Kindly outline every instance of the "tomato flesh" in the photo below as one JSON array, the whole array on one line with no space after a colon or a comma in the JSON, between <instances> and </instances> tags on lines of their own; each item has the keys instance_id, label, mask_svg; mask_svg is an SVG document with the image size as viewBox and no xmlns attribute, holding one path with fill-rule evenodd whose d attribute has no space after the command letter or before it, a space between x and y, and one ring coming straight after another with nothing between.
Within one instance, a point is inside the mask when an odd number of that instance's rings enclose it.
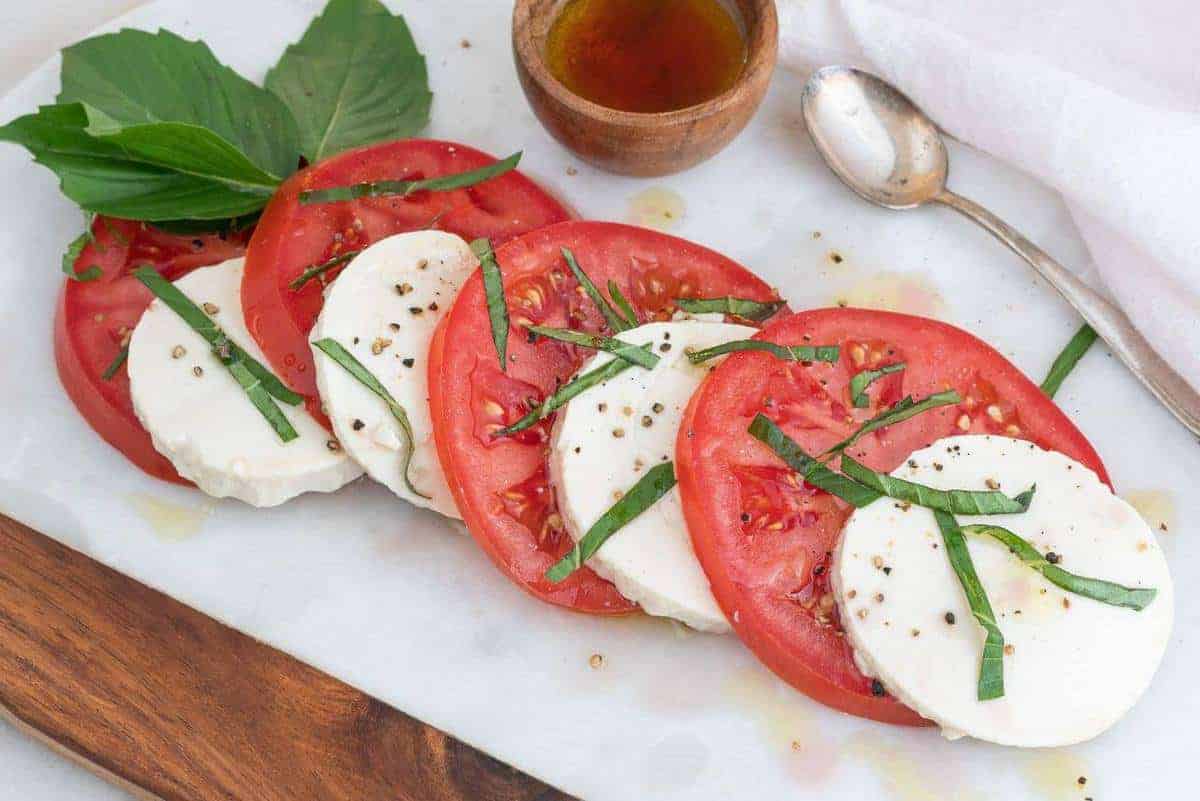
<instances>
[{"instance_id":1,"label":"tomato flesh","mask_svg":"<svg viewBox=\"0 0 1200 801\"><path fill-rule=\"evenodd\" d=\"M746 430L757 413L766 414L808 453L817 455L907 394L917 398L955 388L964 400L864 436L849 453L875 470L893 471L914 451L944 436L983 432L1027 439L1081 461L1108 481L1104 467L1092 446L1053 402L995 350L965 332L939 322L895 313L850 309L823 309L798 313L771 323L757 337L786 345L840 345L838 364L783 362L763 353L736 353L711 372L688 406L677 442L677 471L682 501L694 547L717 600L739 636L762 661L789 683L825 704L855 715L893 723L918 725L924 722L858 671L841 629L829 583L830 557L851 508L841 500L805 483ZM902 362L907 366L867 387L868 407L854 408L848 383L859 371Z\"/></svg>"},{"instance_id":2,"label":"tomato flesh","mask_svg":"<svg viewBox=\"0 0 1200 801\"><path fill-rule=\"evenodd\" d=\"M132 274L133 269L150 264L172 282L196 268L238 257L244 252L247 235L173 235L144 223L99 217L92 224L92 240L83 250L73 266L78 275L93 266L101 268L102 277L91 281L65 281L55 316L54 349L58 374L66 392L87 422L100 436L148 474L169 481L186 484L167 459L159 454L133 411L127 371L122 365L108 381L102 376L117 357L153 296Z\"/></svg>"},{"instance_id":3,"label":"tomato flesh","mask_svg":"<svg viewBox=\"0 0 1200 801\"><path fill-rule=\"evenodd\" d=\"M403 140L347 151L296 173L279 188L264 212L249 246L242 288L243 309L248 330L260 346L274 370L289 386L310 399L310 412L319 405L308 335L322 307L324 286L338 275L335 269L295 290L289 285L308 268L398 233L434 228L454 233L469 241L484 236L497 244L532 230L570 218L567 208L523 175L513 171L470 188L308 205L300 204L300 192L379 180L418 180L474 170L496 162L491 156L460 144L429 140Z\"/></svg>"},{"instance_id":4,"label":"tomato flesh","mask_svg":"<svg viewBox=\"0 0 1200 801\"><path fill-rule=\"evenodd\" d=\"M466 283L435 336L429 363L430 405L439 457L461 513L473 536L503 572L533 596L574 610L599 614L625 613L636 608L611 585L586 567L558 585L545 580L544 573L571 548L549 481L547 464L553 416L514 437L496 438L493 433L517 420L573 375L593 352L547 339L529 342L528 326L538 324L609 334L605 321L569 271L560 249L569 248L591 280L605 292L609 280L615 281L635 309L641 322L672 317L675 298L735 296L766 302L778 300L770 287L738 264L698 245L653 231L613 223L566 222L520 237L495 251L503 277L511 324L506 371L501 371L492 336L482 279L478 273Z\"/></svg>"}]
</instances>

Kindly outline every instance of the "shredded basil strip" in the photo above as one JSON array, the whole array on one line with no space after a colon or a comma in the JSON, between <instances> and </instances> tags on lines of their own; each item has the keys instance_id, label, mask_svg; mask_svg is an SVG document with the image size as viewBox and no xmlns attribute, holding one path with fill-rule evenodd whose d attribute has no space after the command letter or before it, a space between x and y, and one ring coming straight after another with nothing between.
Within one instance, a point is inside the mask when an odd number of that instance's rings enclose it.
<instances>
[{"instance_id":1,"label":"shredded basil strip","mask_svg":"<svg viewBox=\"0 0 1200 801\"><path fill-rule=\"evenodd\" d=\"M1107 604L1141 611L1153 601L1158 591L1153 588L1132 588L1103 580L1075 575L1052 563L1028 542L1010 530L1002 527L986 524L962 526L963 533L991 537L1004 545L1025 564L1037 571L1053 584L1072 593Z\"/></svg>"},{"instance_id":2,"label":"shredded basil strip","mask_svg":"<svg viewBox=\"0 0 1200 801\"><path fill-rule=\"evenodd\" d=\"M299 435L265 387L262 381L249 367L248 363L232 356L228 361L218 355L229 371L261 414L268 422L284 443L297 439Z\"/></svg>"},{"instance_id":3,"label":"shredded basil strip","mask_svg":"<svg viewBox=\"0 0 1200 801\"><path fill-rule=\"evenodd\" d=\"M771 317L786 305L786 301L761 302L729 296L712 298L680 298L675 300L676 307L690 314L709 313L722 313L757 322L761 322Z\"/></svg>"},{"instance_id":4,"label":"shredded basil strip","mask_svg":"<svg viewBox=\"0 0 1200 801\"><path fill-rule=\"evenodd\" d=\"M982 653L977 689L977 699L981 701L997 699L1004 696L1003 662L1004 637L998 626L985 590L976 572L962 532L953 516L941 510L933 512L940 530L948 559L961 585L968 604L975 619L987 631Z\"/></svg>"},{"instance_id":5,"label":"shredded basil strip","mask_svg":"<svg viewBox=\"0 0 1200 801\"><path fill-rule=\"evenodd\" d=\"M128 357L129 349L128 345L122 347L116 356L101 375L102 380L109 381L113 378L119 369L126 361Z\"/></svg>"},{"instance_id":6,"label":"shredded basil strip","mask_svg":"<svg viewBox=\"0 0 1200 801\"><path fill-rule=\"evenodd\" d=\"M901 479L869 469L846 454L841 455L841 469L846 476L882 494L897 500L952 514L975 515L1020 514L1027 511L1036 491L1036 485L1014 497L1010 497L999 491L941 490Z\"/></svg>"},{"instance_id":7,"label":"shredded basil strip","mask_svg":"<svg viewBox=\"0 0 1200 801\"><path fill-rule=\"evenodd\" d=\"M866 408L869 404L869 400L865 390L875 381L887 375L902 371L906 368L906 364L902 362L885 366L878 369L860 371L852 377L849 387L853 406L857 408Z\"/></svg>"},{"instance_id":8,"label":"shredded basil strip","mask_svg":"<svg viewBox=\"0 0 1200 801\"><path fill-rule=\"evenodd\" d=\"M509 436L530 427L590 388L606 381L635 366L632 362L616 357L605 364L579 376L562 386L539 405L515 423L495 433L495 437Z\"/></svg>"},{"instance_id":9,"label":"shredded basil strip","mask_svg":"<svg viewBox=\"0 0 1200 801\"><path fill-rule=\"evenodd\" d=\"M288 284L291 290L299 290L311 280L327 272L348 262L361 253L362 249L353 249L337 255L322 263L310 266L298 277Z\"/></svg>"},{"instance_id":10,"label":"shredded basil strip","mask_svg":"<svg viewBox=\"0 0 1200 801\"><path fill-rule=\"evenodd\" d=\"M406 181L400 180L369 182L340 187L302 192L299 196L300 205L318 204L353 200L365 197L392 196L405 197L420 191L447 191L471 187L509 172L515 168L521 159L522 153L517 152L505 159L479 169L427 179Z\"/></svg>"},{"instance_id":11,"label":"shredded basil strip","mask_svg":"<svg viewBox=\"0 0 1200 801\"><path fill-rule=\"evenodd\" d=\"M1040 387L1046 395L1053 398L1060 388L1063 382L1079 361L1087 352L1098 337L1097 333L1088 325L1084 324L1071 339L1054 361L1046 377Z\"/></svg>"},{"instance_id":12,"label":"shredded basil strip","mask_svg":"<svg viewBox=\"0 0 1200 801\"><path fill-rule=\"evenodd\" d=\"M624 316L631 328L636 327L640 324L637 313L622 292L616 282L610 279L607 284L610 296L618 309Z\"/></svg>"},{"instance_id":13,"label":"shredded basil strip","mask_svg":"<svg viewBox=\"0 0 1200 801\"><path fill-rule=\"evenodd\" d=\"M652 506L677 484L672 461L655 465L639 481L608 509L575 545L570 552L546 572L545 578L552 583L558 583L566 579L582 566L611 536Z\"/></svg>"},{"instance_id":14,"label":"shredded basil strip","mask_svg":"<svg viewBox=\"0 0 1200 801\"><path fill-rule=\"evenodd\" d=\"M660 361L659 357L644 347L608 337L579 331L533 325L526 329L538 336L569 343L577 346L611 353L626 361L651 370Z\"/></svg>"},{"instance_id":15,"label":"shredded basil strip","mask_svg":"<svg viewBox=\"0 0 1200 801\"><path fill-rule=\"evenodd\" d=\"M141 267L132 274L209 343L212 348L222 350L217 354L224 364L230 359L242 362L259 381L270 396L289 405L295 406L303 403L304 397L292 391L278 378L265 367L228 338L212 319L199 308L180 290L151 267Z\"/></svg>"},{"instance_id":16,"label":"shredded basil strip","mask_svg":"<svg viewBox=\"0 0 1200 801\"><path fill-rule=\"evenodd\" d=\"M839 346L788 346L762 340L737 340L727 342L702 350L688 353L688 358L692 364L700 364L713 358L733 352L748 351L759 351L768 352L780 360L804 362L820 362L837 363L839 356Z\"/></svg>"},{"instance_id":17,"label":"shredded basil strip","mask_svg":"<svg viewBox=\"0 0 1200 801\"><path fill-rule=\"evenodd\" d=\"M92 265L81 272L75 272L75 263L80 257L84 248L93 240L90 225L87 230L74 239L69 245L62 258L62 272L71 279L82 282L97 280L102 276L102 271L97 265Z\"/></svg>"},{"instance_id":18,"label":"shredded basil strip","mask_svg":"<svg viewBox=\"0 0 1200 801\"><path fill-rule=\"evenodd\" d=\"M473 241L470 245L471 250L479 261L485 289L486 303L494 342L499 361L501 372L507 371L507 344L510 325L503 284L503 278L490 241L482 238Z\"/></svg>"},{"instance_id":19,"label":"shredded basil strip","mask_svg":"<svg viewBox=\"0 0 1200 801\"><path fill-rule=\"evenodd\" d=\"M610 329L615 332L627 331L635 326L623 318L603 296L595 285L579 265L574 255L570 249L564 247L560 249L573 275L597 308L606 321Z\"/></svg>"},{"instance_id":20,"label":"shredded basil strip","mask_svg":"<svg viewBox=\"0 0 1200 801\"><path fill-rule=\"evenodd\" d=\"M888 409L867 421L849 437L828 449L824 455L832 454L847 449L868 433L898 423L935 408L960 403L962 399L956 391L949 390L926 397L919 402L914 401L911 396L907 396Z\"/></svg>"},{"instance_id":21,"label":"shredded basil strip","mask_svg":"<svg viewBox=\"0 0 1200 801\"><path fill-rule=\"evenodd\" d=\"M751 435L771 448L788 466L801 475L804 481L837 497L857 508L865 507L882 497L881 493L833 471L807 454L772 421L760 412L753 421L748 430Z\"/></svg>"},{"instance_id":22,"label":"shredded basil strip","mask_svg":"<svg viewBox=\"0 0 1200 801\"><path fill-rule=\"evenodd\" d=\"M312 343L370 391L384 401L392 415L398 423L402 432L406 451L402 466L402 476L408 490L419 497L428 499L430 496L417 489L411 482L409 471L415 448L415 441L410 421L405 410L371 372L351 353L334 339L326 338Z\"/></svg>"}]
</instances>

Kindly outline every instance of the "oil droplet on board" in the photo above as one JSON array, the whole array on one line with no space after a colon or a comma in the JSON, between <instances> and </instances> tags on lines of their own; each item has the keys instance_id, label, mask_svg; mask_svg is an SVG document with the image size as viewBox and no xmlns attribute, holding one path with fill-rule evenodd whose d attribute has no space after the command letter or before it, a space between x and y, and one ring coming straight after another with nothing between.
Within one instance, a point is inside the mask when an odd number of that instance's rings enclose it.
<instances>
[{"instance_id":1,"label":"oil droplet on board","mask_svg":"<svg viewBox=\"0 0 1200 801\"><path fill-rule=\"evenodd\" d=\"M629 204L629 217L633 224L665 231L675 227L686 214L686 206L684 200L677 192L662 186L656 186L645 189L631 198Z\"/></svg>"},{"instance_id":2,"label":"oil droplet on board","mask_svg":"<svg viewBox=\"0 0 1200 801\"><path fill-rule=\"evenodd\" d=\"M1035 749L1026 755L1025 774L1029 785L1044 801L1080 801L1084 798L1096 796L1095 783L1084 760L1069 750L1061 749Z\"/></svg>"},{"instance_id":3,"label":"oil droplet on board","mask_svg":"<svg viewBox=\"0 0 1200 801\"><path fill-rule=\"evenodd\" d=\"M1175 506L1173 497L1167 491L1157 490L1135 490L1124 493L1122 497L1135 508L1155 533L1160 535L1173 531L1175 527Z\"/></svg>"},{"instance_id":4,"label":"oil droplet on board","mask_svg":"<svg viewBox=\"0 0 1200 801\"><path fill-rule=\"evenodd\" d=\"M926 756L867 730L850 738L843 747L846 754L865 762L877 776L893 801L941 801L948 798L957 801L981 801L985 796L979 791L965 786L957 772L945 763L944 742L934 742L934 752Z\"/></svg>"},{"instance_id":5,"label":"oil droplet on board","mask_svg":"<svg viewBox=\"0 0 1200 801\"><path fill-rule=\"evenodd\" d=\"M884 271L871 276L837 293L834 298L834 305L892 311L938 319L945 318L947 310L945 301L937 287L920 274Z\"/></svg>"},{"instance_id":6,"label":"oil droplet on board","mask_svg":"<svg viewBox=\"0 0 1200 801\"><path fill-rule=\"evenodd\" d=\"M166 542L181 542L198 534L207 518L211 515L214 507L210 504L198 506L186 505L164 500L147 493L131 493L128 497L128 501L136 513L149 524L157 539Z\"/></svg>"}]
</instances>

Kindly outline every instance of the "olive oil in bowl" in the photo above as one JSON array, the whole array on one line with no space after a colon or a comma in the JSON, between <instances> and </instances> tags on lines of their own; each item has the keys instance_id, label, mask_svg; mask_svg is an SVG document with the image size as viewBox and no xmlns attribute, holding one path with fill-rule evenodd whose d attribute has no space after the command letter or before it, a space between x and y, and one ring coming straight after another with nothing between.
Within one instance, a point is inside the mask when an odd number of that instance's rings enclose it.
<instances>
[{"instance_id":1,"label":"olive oil in bowl","mask_svg":"<svg viewBox=\"0 0 1200 801\"><path fill-rule=\"evenodd\" d=\"M568 0L551 26L546 42L545 62L551 73L574 94L605 107L627 112L654 113L673 111L694 106L717 97L733 87L741 75L747 61L747 45L740 21L721 0Z\"/></svg>"}]
</instances>

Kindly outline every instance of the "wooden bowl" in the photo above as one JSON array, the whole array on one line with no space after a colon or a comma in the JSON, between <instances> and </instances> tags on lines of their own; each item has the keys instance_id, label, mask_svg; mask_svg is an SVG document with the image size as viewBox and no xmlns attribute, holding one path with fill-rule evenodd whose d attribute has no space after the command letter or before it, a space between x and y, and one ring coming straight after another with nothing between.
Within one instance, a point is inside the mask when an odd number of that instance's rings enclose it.
<instances>
[{"instance_id":1,"label":"wooden bowl","mask_svg":"<svg viewBox=\"0 0 1200 801\"><path fill-rule=\"evenodd\" d=\"M551 74L544 60L546 39L552 23L567 0L516 0L513 17L513 43L515 60L520 83L537 117L554 137L583 160L607 171L634 176L658 176L679 172L713 156L724 147L745 127L765 95L777 58L778 22L774 0L736 0L747 31L748 59L742 75L731 89L711 100L680 110L658 113L640 113L615 110L589 101L571 92Z\"/></svg>"}]
</instances>

